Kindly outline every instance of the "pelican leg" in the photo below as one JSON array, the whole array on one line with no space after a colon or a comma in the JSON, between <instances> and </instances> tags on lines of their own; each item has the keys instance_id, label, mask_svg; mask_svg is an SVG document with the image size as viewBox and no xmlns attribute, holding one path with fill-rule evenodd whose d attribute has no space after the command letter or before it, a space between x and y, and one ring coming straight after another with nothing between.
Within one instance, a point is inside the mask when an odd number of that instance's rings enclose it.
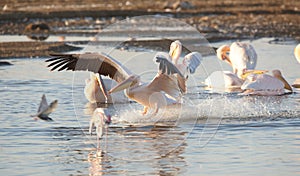
<instances>
[{"instance_id":1,"label":"pelican leg","mask_svg":"<svg viewBox=\"0 0 300 176\"><path fill-rule=\"evenodd\" d=\"M148 111L148 107L146 106L144 106L144 111L143 109L142 115L145 115Z\"/></svg>"},{"instance_id":2,"label":"pelican leg","mask_svg":"<svg viewBox=\"0 0 300 176\"><path fill-rule=\"evenodd\" d=\"M107 104L108 100L108 95L107 90L104 84L102 77L98 74L96 74L96 77L99 84L100 89L102 92L105 98L105 101Z\"/></svg>"}]
</instances>

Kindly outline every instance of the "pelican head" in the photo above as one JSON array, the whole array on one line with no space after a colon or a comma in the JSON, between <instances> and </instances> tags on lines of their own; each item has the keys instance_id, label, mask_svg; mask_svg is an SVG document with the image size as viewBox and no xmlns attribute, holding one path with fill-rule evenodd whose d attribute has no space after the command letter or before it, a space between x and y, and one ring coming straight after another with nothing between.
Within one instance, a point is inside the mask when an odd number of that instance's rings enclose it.
<instances>
[{"instance_id":1,"label":"pelican head","mask_svg":"<svg viewBox=\"0 0 300 176\"><path fill-rule=\"evenodd\" d=\"M228 53L230 50L230 46L226 45L223 45L217 49L217 56L220 60L225 61L229 64L232 65L231 61L228 55Z\"/></svg>"},{"instance_id":2,"label":"pelican head","mask_svg":"<svg viewBox=\"0 0 300 176\"><path fill-rule=\"evenodd\" d=\"M272 73L274 77L278 79L284 83L284 88L288 90L292 91L292 89L290 85L289 84L282 75L280 71L278 70L273 70Z\"/></svg>"},{"instance_id":3,"label":"pelican head","mask_svg":"<svg viewBox=\"0 0 300 176\"><path fill-rule=\"evenodd\" d=\"M171 57L174 63L176 64L181 54L182 50L182 45L180 41L179 40L175 40L177 41L172 42L170 46L169 54Z\"/></svg>"},{"instance_id":4,"label":"pelican head","mask_svg":"<svg viewBox=\"0 0 300 176\"><path fill-rule=\"evenodd\" d=\"M300 63L300 44L298 44L294 50L294 54L298 62Z\"/></svg>"},{"instance_id":5,"label":"pelican head","mask_svg":"<svg viewBox=\"0 0 300 176\"><path fill-rule=\"evenodd\" d=\"M128 88L133 87L136 85L138 85L140 81L140 77L135 75L132 75L130 76L125 80L121 82L110 90L109 93L109 94L123 90Z\"/></svg>"}]
</instances>

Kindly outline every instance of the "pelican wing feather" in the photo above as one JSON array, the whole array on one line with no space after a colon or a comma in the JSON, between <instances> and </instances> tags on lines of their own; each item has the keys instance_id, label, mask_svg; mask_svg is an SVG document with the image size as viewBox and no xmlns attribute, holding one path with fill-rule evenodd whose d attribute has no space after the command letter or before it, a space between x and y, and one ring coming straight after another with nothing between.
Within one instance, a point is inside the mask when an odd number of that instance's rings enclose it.
<instances>
[{"instance_id":1,"label":"pelican wing feather","mask_svg":"<svg viewBox=\"0 0 300 176\"><path fill-rule=\"evenodd\" d=\"M56 70L60 71L65 70L80 71L90 71L95 73L99 73L101 75L108 76L118 82L120 82L128 78L131 73L128 69L122 66L123 65L111 57L103 53L85 53L83 54L52 54L50 55L54 57L45 61L47 62L51 62L48 66L48 67L52 67L50 71Z\"/></svg>"}]
</instances>

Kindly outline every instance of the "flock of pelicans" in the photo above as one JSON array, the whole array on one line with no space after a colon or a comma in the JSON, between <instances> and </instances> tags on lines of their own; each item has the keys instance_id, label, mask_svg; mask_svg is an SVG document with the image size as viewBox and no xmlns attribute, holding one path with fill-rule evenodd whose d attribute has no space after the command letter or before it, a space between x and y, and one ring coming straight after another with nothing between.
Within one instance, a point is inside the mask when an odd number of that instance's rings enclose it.
<instances>
[{"instance_id":1,"label":"flock of pelicans","mask_svg":"<svg viewBox=\"0 0 300 176\"><path fill-rule=\"evenodd\" d=\"M194 73L201 62L202 58L201 54L197 52L191 52L183 57L181 57L182 53L182 43L177 40L171 43L169 53L160 52L155 55L154 62L158 64L158 72L151 82L145 83L141 81L139 75L134 74L115 59L106 54L102 53L66 54L51 54L52 58L45 61L50 63L51 71L55 70L90 71L90 78L86 80L86 84L84 93L89 102L94 103L120 103L129 102L129 99L133 100L144 106L143 114L151 113L156 114L160 109L169 105L180 103L182 97L187 91L187 87L186 83L189 75ZM219 85L221 80L224 89L229 90L239 90L241 95L262 95L266 96L275 95L282 95L293 92L292 87L284 78L279 70L273 70L271 75L267 74L265 70L255 70L257 59L257 55L254 49L250 44L239 42L235 42L230 45L232 46L224 45L217 49L217 57L221 60L228 63L232 67L233 71L218 71L211 74L205 81L207 87L212 88ZM111 123L111 118L105 109L100 108L96 108L92 117L90 124L90 133L93 126L96 126L98 138L102 136L105 124ZM298 44L294 51L295 56L300 64L300 44ZM222 80L217 79L218 75L222 75ZM299 88L299 84L294 84L293 87ZM120 91L125 89L124 94Z\"/></svg>"}]
</instances>

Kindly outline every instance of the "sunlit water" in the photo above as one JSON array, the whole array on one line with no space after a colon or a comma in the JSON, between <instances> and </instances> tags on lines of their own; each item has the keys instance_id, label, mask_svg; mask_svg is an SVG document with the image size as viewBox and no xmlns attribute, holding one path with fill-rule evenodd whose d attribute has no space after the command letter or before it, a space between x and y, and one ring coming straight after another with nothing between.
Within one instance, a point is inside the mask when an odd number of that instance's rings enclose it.
<instances>
[{"instance_id":1,"label":"sunlit water","mask_svg":"<svg viewBox=\"0 0 300 176\"><path fill-rule=\"evenodd\" d=\"M271 97L243 97L236 94L220 94L206 91L201 83L212 71L221 69L230 70L227 65L218 62L215 56L204 57L198 72L189 80L189 92L184 98L184 105L164 109L155 117L139 115L143 107L136 103L110 105L108 109L113 115L113 122L108 131L107 137L101 140L101 149L97 151L95 135L89 136L87 132L91 113L93 109L87 102L83 94L84 79L88 77L88 73L82 72L49 72L43 59L9 59L13 66L0 67L0 105L1 109L0 150L0 172L4 175L115 175L265 175L300 175L300 101L299 90L290 95ZM252 42L259 55L257 69L280 69L290 83L300 77L299 70L300 66L293 56L294 43L284 44L271 44L267 42L273 39L261 39ZM156 72L156 67L152 62L153 53L145 52L121 51L117 50L110 53L136 73L142 75L143 80L150 81ZM51 115L54 122L36 121L29 116L36 113L42 94L46 94L48 101L58 100L58 108ZM218 46L231 41L212 44Z\"/></svg>"}]
</instances>

